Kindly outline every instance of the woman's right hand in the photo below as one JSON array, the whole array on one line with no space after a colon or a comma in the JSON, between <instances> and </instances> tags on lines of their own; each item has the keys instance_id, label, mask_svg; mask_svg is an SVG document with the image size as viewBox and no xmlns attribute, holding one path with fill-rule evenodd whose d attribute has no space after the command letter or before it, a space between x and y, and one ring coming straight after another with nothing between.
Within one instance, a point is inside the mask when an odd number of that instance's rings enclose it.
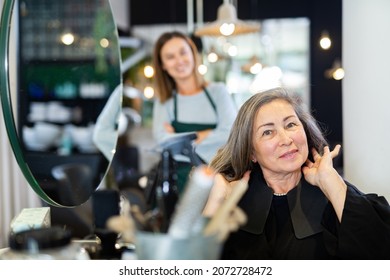
<instances>
[{"instance_id":1,"label":"woman's right hand","mask_svg":"<svg viewBox=\"0 0 390 280\"><path fill-rule=\"evenodd\" d=\"M203 232L206 236L215 235L222 242L226 240L231 232L238 230L240 226L247 222L247 217L244 211L237 206L238 203L248 188L249 172L246 172L242 179L229 183L219 174L218 174L209 199L203 212L204 216L209 217L210 219Z\"/></svg>"},{"instance_id":2,"label":"woman's right hand","mask_svg":"<svg viewBox=\"0 0 390 280\"><path fill-rule=\"evenodd\" d=\"M242 179L240 180L229 182L220 174L216 174L213 187L212 188L207 202L205 207L203 211L203 215L207 217L212 217L216 212L221 205L229 196L232 190L236 184L243 180L247 183L249 180L250 171L247 171L244 175Z\"/></svg>"}]
</instances>

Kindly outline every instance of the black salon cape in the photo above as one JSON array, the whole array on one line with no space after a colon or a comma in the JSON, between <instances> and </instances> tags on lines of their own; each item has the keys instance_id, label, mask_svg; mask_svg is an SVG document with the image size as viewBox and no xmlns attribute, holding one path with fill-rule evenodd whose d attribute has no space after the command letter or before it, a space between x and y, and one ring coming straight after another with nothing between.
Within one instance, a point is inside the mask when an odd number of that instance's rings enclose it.
<instances>
[{"instance_id":1,"label":"black salon cape","mask_svg":"<svg viewBox=\"0 0 390 280\"><path fill-rule=\"evenodd\" d=\"M323 194L319 188L311 185L303 179L298 186L289 192L287 196L274 196L271 189L265 184L260 168L252 171L248 189L238 205L247 214L248 222L236 232L232 233L224 244L221 259L289 259L296 260L303 259L307 260L322 259L390 259L390 207L385 198L374 194L364 194L351 184L347 182L348 190L341 223L339 223L333 207Z\"/></svg>"}]
</instances>

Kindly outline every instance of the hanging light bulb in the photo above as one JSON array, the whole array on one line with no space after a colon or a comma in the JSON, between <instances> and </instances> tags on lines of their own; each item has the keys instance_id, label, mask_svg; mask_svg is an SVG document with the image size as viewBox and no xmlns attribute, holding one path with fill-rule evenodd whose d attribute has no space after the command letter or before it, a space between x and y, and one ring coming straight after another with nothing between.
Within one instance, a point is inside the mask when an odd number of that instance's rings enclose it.
<instances>
[{"instance_id":1,"label":"hanging light bulb","mask_svg":"<svg viewBox=\"0 0 390 280\"><path fill-rule=\"evenodd\" d=\"M337 68L334 72L332 76L334 78L332 79L339 80L343 79L345 74L344 69L340 67L341 68Z\"/></svg>"},{"instance_id":2,"label":"hanging light bulb","mask_svg":"<svg viewBox=\"0 0 390 280\"><path fill-rule=\"evenodd\" d=\"M146 78L152 78L154 75L154 68L152 66L148 65L147 64L144 68L144 74Z\"/></svg>"},{"instance_id":3,"label":"hanging light bulb","mask_svg":"<svg viewBox=\"0 0 390 280\"><path fill-rule=\"evenodd\" d=\"M216 52L215 48L212 46L210 49L209 53L207 55L207 59L210 63L214 63L218 61L219 58L217 53Z\"/></svg>"},{"instance_id":4,"label":"hanging light bulb","mask_svg":"<svg viewBox=\"0 0 390 280\"><path fill-rule=\"evenodd\" d=\"M143 94L144 92L144 97L148 99L152 99L154 96L154 88L150 86L146 86L144 89Z\"/></svg>"},{"instance_id":5,"label":"hanging light bulb","mask_svg":"<svg viewBox=\"0 0 390 280\"><path fill-rule=\"evenodd\" d=\"M237 56L238 52L238 50L237 46L233 45L230 45L227 52L230 57L234 57Z\"/></svg>"},{"instance_id":6,"label":"hanging light bulb","mask_svg":"<svg viewBox=\"0 0 390 280\"><path fill-rule=\"evenodd\" d=\"M221 34L225 36L229 36L233 34L235 29L235 24L233 23L225 23L227 22L223 23L220 27L220 29L219 29Z\"/></svg>"},{"instance_id":7,"label":"hanging light bulb","mask_svg":"<svg viewBox=\"0 0 390 280\"><path fill-rule=\"evenodd\" d=\"M61 40L63 44L67 45L71 45L75 41L75 37L74 37L73 33L69 32L64 33L61 37Z\"/></svg>"},{"instance_id":8,"label":"hanging light bulb","mask_svg":"<svg viewBox=\"0 0 390 280\"><path fill-rule=\"evenodd\" d=\"M198 66L198 71L201 75L205 75L207 73L208 69L206 65L202 64Z\"/></svg>"},{"instance_id":9,"label":"hanging light bulb","mask_svg":"<svg viewBox=\"0 0 390 280\"><path fill-rule=\"evenodd\" d=\"M323 31L320 39L319 43L322 49L327 50L330 48L332 43L328 33L327 31Z\"/></svg>"},{"instance_id":10,"label":"hanging light bulb","mask_svg":"<svg viewBox=\"0 0 390 280\"><path fill-rule=\"evenodd\" d=\"M263 69L263 65L261 63L259 59L255 54L254 56L252 56L250 60L245 64L241 67L242 71L247 72L245 73L257 74Z\"/></svg>"},{"instance_id":11,"label":"hanging light bulb","mask_svg":"<svg viewBox=\"0 0 390 280\"><path fill-rule=\"evenodd\" d=\"M341 80L343 79L345 74L344 70L341 65L341 63L339 59L336 59L333 63L332 68L329 69L325 71L325 77L329 78L330 79Z\"/></svg>"},{"instance_id":12,"label":"hanging light bulb","mask_svg":"<svg viewBox=\"0 0 390 280\"><path fill-rule=\"evenodd\" d=\"M228 36L248 33L257 32L260 28L260 24L249 24L242 21L237 18L237 14L236 9L232 4L228 3L228 0L224 0L224 3L218 8L217 15L217 20L201 27L196 30L195 33L196 36Z\"/></svg>"},{"instance_id":13,"label":"hanging light bulb","mask_svg":"<svg viewBox=\"0 0 390 280\"><path fill-rule=\"evenodd\" d=\"M210 63L214 63L218 61L218 55L214 52L210 52L207 56L207 58Z\"/></svg>"},{"instance_id":14,"label":"hanging light bulb","mask_svg":"<svg viewBox=\"0 0 390 280\"><path fill-rule=\"evenodd\" d=\"M109 46L109 40L106 38L102 38L100 41L100 46L103 48L108 48Z\"/></svg>"}]
</instances>

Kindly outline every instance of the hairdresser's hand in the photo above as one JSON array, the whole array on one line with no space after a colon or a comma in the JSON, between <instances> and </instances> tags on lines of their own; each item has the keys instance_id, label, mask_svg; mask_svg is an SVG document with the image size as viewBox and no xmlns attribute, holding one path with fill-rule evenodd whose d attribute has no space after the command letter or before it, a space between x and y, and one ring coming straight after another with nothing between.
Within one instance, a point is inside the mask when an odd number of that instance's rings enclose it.
<instances>
[{"instance_id":1,"label":"hairdresser's hand","mask_svg":"<svg viewBox=\"0 0 390 280\"><path fill-rule=\"evenodd\" d=\"M164 127L167 133L175 133L175 131L173 127L173 126L168 123L164 123Z\"/></svg>"},{"instance_id":2,"label":"hairdresser's hand","mask_svg":"<svg viewBox=\"0 0 390 280\"><path fill-rule=\"evenodd\" d=\"M196 144L198 144L202 142L210 133L212 130L213 129L209 129L205 130L199 131L196 132L197 136L196 140L195 141Z\"/></svg>"}]
</instances>

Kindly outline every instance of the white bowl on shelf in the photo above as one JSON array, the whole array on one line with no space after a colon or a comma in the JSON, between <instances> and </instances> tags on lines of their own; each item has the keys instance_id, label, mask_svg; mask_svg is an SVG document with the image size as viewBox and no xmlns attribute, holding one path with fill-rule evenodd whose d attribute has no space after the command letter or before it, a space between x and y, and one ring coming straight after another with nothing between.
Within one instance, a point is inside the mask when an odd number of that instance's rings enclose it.
<instances>
[{"instance_id":1,"label":"white bowl on shelf","mask_svg":"<svg viewBox=\"0 0 390 280\"><path fill-rule=\"evenodd\" d=\"M27 148L34 151L44 151L48 149L54 145L56 145L61 135L61 129L59 126L52 124L41 122L39 122L34 125L34 127L30 127L24 126L22 130L24 143Z\"/></svg>"},{"instance_id":2,"label":"white bowl on shelf","mask_svg":"<svg viewBox=\"0 0 390 280\"><path fill-rule=\"evenodd\" d=\"M23 136L23 141L25 145L29 150L36 151L43 151L47 149L48 147L39 143L36 138L35 133L35 131L33 127L23 126L22 132Z\"/></svg>"},{"instance_id":3,"label":"white bowl on shelf","mask_svg":"<svg viewBox=\"0 0 390 280\"><path fill-rule=\"evenodd\" d=\"M62 128L60 126L53 124L42 122L37 122L34 127L36 140L37 140L40 144L50 146L52 145L57 144L62 132Z\"/></svg>"},{"instance_id":4,"label":"white bowl on shelf","mask_svg":"<svg viewBox=\"0 0 390 280\"><path fill-rule=\"evenodd\" d=\"M37 122L34 127L30 127L24 126L22 131L24 143L29 150L36 151L44 151L56 145L61 135L62 128L58 126L53 124L42 122Z\"/></svg>"},{"instance_id":5,"label":"white bowl on shelf","mask_svg":"<svg viewBox=\"0 0 390 280\"><path fill-rule=\"evenodd\" d=\"M94 125L91 125L87 127L82 127L71 125L70 127L69 125L69 130L72 140L72 142L80 151L85 152L94 152L97 150L96 147L93 142L93 133Z\"/></svg>"}]
</instances>

